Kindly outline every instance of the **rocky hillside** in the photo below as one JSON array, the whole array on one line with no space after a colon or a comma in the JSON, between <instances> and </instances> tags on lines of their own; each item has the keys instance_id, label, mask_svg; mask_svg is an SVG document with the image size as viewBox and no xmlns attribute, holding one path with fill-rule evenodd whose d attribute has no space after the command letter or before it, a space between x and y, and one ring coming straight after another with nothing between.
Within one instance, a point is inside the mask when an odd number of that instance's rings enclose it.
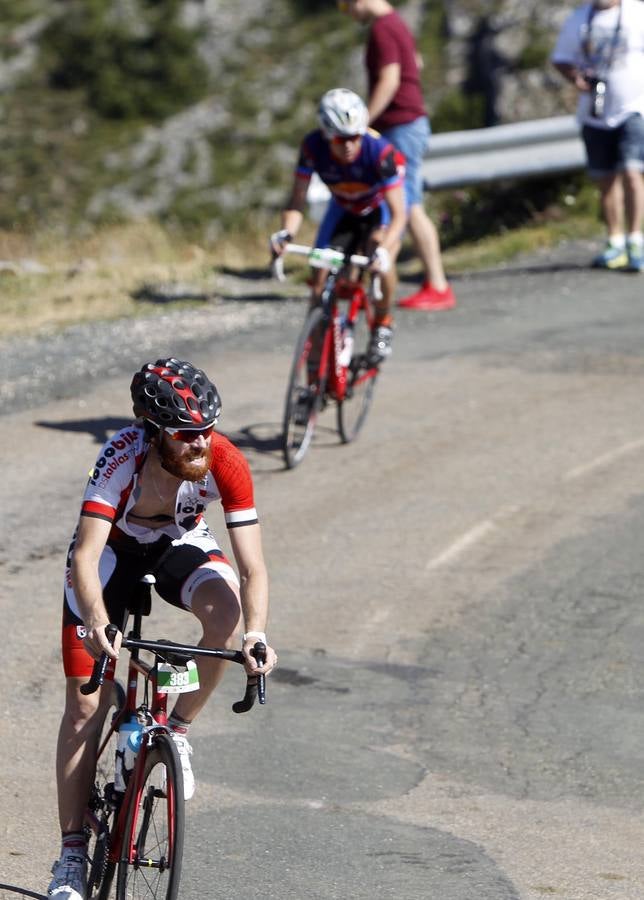
<instances>
[{"instance_id":1,"label":"rocky hillside","mask_svg":"<svg viewBox=\"0 0 644 900\"><path fill-rule=\"evenodd\" d=\"M289 179L298 139L314 120L316 99L328 87L344 85L363 92L365 83L362 63L363 29L337 12L331 0L156 0L64 0L28 0L12 5L5 0L0 28L0 110L4 130L0 145L1 227L42 227L150 216L201 228L207 223L211 237L228 224L280 204ZM546 61L559 25L571 6L545 0L537 5L518 0L412 0L398 6L413 28L425 60L424 88L435 132L554 115L571 110L571 98Z\"/></svg>"}]
</instances>

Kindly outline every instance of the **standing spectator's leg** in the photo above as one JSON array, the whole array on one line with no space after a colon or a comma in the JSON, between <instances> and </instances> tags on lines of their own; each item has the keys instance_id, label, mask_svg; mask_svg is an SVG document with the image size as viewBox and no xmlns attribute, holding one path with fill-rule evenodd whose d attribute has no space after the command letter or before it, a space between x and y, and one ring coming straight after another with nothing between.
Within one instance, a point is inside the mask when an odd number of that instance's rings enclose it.
<instances>
[{"instance_id":1,"label":"standing spectator's leg","mask_svg":"<svg viewBox=\"0 0 644 900\"><path fill-rule=\"evenodd\" d=\"M424 281L420 290L400 301L398 305L403 307L430 310L440 310L452 308L455 304L454 294L446 279L442 261L439 236L436 228L426 213L423 204L423 184L421 166L429 141L430 129L427 117L422 117L410 123L396 126L386 131L385 136L405 155L405 195L409 218L409 229L424 270Z\"/></svg>"},{"instance_id":2,"label":"standing spectator's leg","mask_svg":"<svg viewBox=\"0 0 644 900\"><path fill-rule=\"evenodd\" d=\"M628 255L628 270L636 272L644 272L644 237L642 231L642 225L644 217L644 178L642 172L638 170L628 169L624 171L623 185L625 216L628 231L626 244Z\"/></svg>"},{"instance_id":3,"label":"standing spectator's leg","mask_svg":"<svg viewBox=\"0 0 644 900\"><path fill-rule=\"evenodd\" d=\"M447 291L448 285L443 267L439 237L436 227L425 211L422 203L416 203L409 207L409 228L418 254L426 274L426 280L440 293Z\"/></svg>"},{"instance_id":4,"label":"standing spectator's leg","mask_svg":"<svg viewBox=\"0 0 644 900\"><path fill-rule=\"evenodd\" d=\"M629 233L641 233L642 229L642 223L644 219L644 179L641 171L638 170L626 169L623 176L623 185L624 205L626 226Z\"/></svg>"},{"instance_id":5,"label":"standing spectator's leg","mask_svg":"<svg viewBox=\"0 0 644 900\"><path fill-rule=\"evenodd\" d=\"M640 272L644 271L644 241L642 230L644 219L644 119L640 114L630 116L622 126L619 147L619 158L624 170L622 179L624 199L624 208L627 236L628 267L630 271Z\"/></svg>"},{"instance_id":6,"label":"standing spectator's leg","mask_svg":"<svg viewBox=\"0 0 644 900\"><path fill-rule=\"evenodd\" d=\"M609 240L618 239L624 240L624 195L621 175L617 173L601 176L596 182L600 193L600 205L603 220L606 226Z\"/></svg>"},{"instance_id":7,"label":"standing spectator's leg","mask_svg":"<svg viewBox=\"0 0 644 900\"><path fill-rule=\"evenodd\" d=\"M617 129L596 128L586 125L582 131L587 156L589 176L595 181L600 193L600 206L603 220L607 230L607 240L604 250L593 259L593 266L600 268L621 269L627 265L628 259L624 229L624 200L622 186L622 180L617 152L618 142Z\"/></svg>"},{"instance_id":8,"label":"standing spectator's leg","mask_svg":"<svg viewBox=\"0 0 644 900\"><path fill-rule=\"evenodd\" d=\"M607 231L607 241L604 250L593 259L593 266L600 268L617 269L624 268L628 262L623 216L624 206L624 197L622 187L622 178L618 173L606 174L596 179L600 195L600 204L602 215Z\"/></svg>"}]
</instances>

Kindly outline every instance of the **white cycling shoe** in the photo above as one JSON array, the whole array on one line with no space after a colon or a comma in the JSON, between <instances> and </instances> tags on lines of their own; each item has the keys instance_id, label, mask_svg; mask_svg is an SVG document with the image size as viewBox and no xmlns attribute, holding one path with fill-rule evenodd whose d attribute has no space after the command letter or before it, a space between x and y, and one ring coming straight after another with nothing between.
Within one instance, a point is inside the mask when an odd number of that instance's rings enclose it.
<instances>
[{"instance_id":1,"label":"white cycling shoe","mask_svg":"<svg viewBox=\"0 0 644 900\"><path fill-rule=\"evenodd\" d=\"M194 795L195 789L195 780L190 761L193 750L186 737L174 731L170 731L171 735L177 749L181 763L183 778L184 796L184 800L188 800ZM161 787L165 792L166 783L165 766Z\"/></svg>"},{"instance_id":2,"label":"white cycling shoe","mask_svg":"<svg viewBox=\"0 0 644 900\"><path fill-rule=\"evenodd\" d=\"M48 896L57 900L85 900L87 887L87 861L85 855L76 851L62 854L61 859L53 863L52 870L53 878L49 885L47 892Z\"/></svg>"}]
</instances>

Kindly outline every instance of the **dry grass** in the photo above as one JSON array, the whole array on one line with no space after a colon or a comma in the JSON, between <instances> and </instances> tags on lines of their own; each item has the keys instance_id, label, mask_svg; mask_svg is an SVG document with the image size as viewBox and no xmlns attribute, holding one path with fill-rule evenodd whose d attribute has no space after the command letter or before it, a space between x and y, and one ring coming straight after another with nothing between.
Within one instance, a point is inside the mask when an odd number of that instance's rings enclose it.
<instances>
[{"instance_id":1,"label":"dry grass","mask_svg":"<svg viewBox=\"0 0 644 900\"><path fill-rule=\"evenodd\" d=\"M140 294L150 288L186 287L188 294L209 297L217 296L217 276L220 271L242 274L251 270L268 269L267 237L277 222L258 222L241 232L231 232L207 245L196 244L176 236L156 223L145 221L101 230L84 237L66 237L53 233L26 235L0 232L0 287L3 299L0 309L0 336L7 337L63 327L74 323L159 314L168 309L172 301L165 300L162 304L141 302ZM596 222L568 223L556 226L525 228L447 251L444 260L448 272L455 273L494 266L520 253L547 246L567 237L589 235L598 228ZM407 277L420 271L420 264L415 256L400 265L401 276ZM309 221L298 235L298 241L311 242L316 228Z\"/></svg>"},{"instance_id":2,"label":"dry grass","mask_svg":"<svg viewBox=\"0 0 644 900\"><path fill-rule=\"evenodd\" d=\"M216 295L216 271L225 268L242 272L246 267L267 267L266 235L229 235L212 247L206 247L177 238L152 222L140 222L102 230L85 238L66 238L56 234L24 235L0 232L0 282L2 286L3 302L0 309L0 334L5 337L20 333L29 333L85 321L155 314L159 306L141 303L136 295L151 286L185 285L193 293L209 296Z\"/></svg>"}]
</instances>

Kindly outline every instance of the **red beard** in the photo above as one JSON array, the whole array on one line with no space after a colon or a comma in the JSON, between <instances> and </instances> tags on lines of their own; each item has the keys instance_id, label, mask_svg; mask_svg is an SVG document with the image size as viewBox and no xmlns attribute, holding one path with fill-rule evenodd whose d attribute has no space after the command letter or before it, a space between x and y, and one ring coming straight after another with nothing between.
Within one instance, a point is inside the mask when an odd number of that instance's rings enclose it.
<instances>
[{"instance_id":1,"label":"red beard","mask_svg":"<svg viewBox=\"0 0 644 900\"><path fill-rule=\"evenodd\" d=\"M212 452L209 444L205 449L189 447L185 453L179 456L175 454L171 440L163 440L159 449L161 464L163 469L178 478L193 482L201 481L207 475L212 459Z\"/></svg>"}]
</instances>

